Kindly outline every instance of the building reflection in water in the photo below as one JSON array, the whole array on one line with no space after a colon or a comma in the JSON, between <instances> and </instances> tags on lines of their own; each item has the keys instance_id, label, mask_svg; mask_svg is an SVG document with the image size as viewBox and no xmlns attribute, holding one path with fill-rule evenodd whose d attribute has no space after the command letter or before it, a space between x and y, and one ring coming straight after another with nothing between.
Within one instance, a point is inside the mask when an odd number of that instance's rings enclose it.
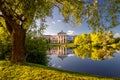
<instances>
[{"instance_id":1,"label":"building reflection in water","mask_svg":"<svg viewBox=\"0 0 120 80\"><path fill-rule=\"evenodd\" d=\"M62 60L67 57L70 56L74 56L74 54L73 49L68 48L64 47L52 47L54 48L50 48L47 50L47 54L50 55L56 55Z\"/></svg>"}]
</instances>

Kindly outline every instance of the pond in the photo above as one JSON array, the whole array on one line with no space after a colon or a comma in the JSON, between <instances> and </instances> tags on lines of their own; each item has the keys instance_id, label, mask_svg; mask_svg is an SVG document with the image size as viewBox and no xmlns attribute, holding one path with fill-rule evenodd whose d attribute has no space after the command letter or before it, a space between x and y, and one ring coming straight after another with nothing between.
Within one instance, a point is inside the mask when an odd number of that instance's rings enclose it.
<instances>
[{"instance_id":1,"label":"pond","mask_svg":"<svg viewBox=\"0 0 120 80\"><path fill-rule=\"evenodd\" d=\"M85 73L98 75L102 76L113 77L120 77L120 52L117 50L111 48L109 49L105 48L99 49L92 48L91 50L80 50L75 48L75 49L68 48L64 47L53 47L55 48L48 49L47 53L50 59L49 60L48 66L54 67L55 68L59 68L63 70L67 70L69 71Z\"/></svg>"}]
</instances>

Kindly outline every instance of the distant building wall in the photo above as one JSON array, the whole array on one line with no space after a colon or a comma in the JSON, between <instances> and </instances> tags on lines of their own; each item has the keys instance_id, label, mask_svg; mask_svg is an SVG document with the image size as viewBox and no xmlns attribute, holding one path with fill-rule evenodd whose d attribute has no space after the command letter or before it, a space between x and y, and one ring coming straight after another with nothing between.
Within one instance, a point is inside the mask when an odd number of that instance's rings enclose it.
<instances>
[{"instance_id":1,"label":"distant building wall","mask_svg":"<svg viewBox=\"0 0 120 80\"><path fill-rule=\"evenodd\" d=\"M72 42L74 41L74 36L68 35L64 32L63 33L63 29L61 32L57 33L57 35L44 35L44 39L45 37L48 41L49 40L50 43L58 43L62 44Z\"/></svg>"}]
</instances>

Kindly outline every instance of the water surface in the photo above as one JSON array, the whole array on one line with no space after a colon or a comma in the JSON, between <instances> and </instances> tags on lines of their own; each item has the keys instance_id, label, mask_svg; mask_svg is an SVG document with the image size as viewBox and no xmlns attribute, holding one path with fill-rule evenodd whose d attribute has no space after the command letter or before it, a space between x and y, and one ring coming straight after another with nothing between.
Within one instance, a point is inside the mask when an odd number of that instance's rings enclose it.
<instances>
[{"instance_id":1,"label":"water surface","mask_svg":"<svg viewBox=\"0 0 120 80\"><path fill-rule=\"evenodd\" d=\"M49 49L47 52L48 56L50 57L49 62L49 64L48 65L55 68L59 68L61 69L70 71L79 72L85 73L98 75L102 76L115 77L120 77L120 52L116 50L111 50L111 48L108 52L108 50L100 50L96 49L96 51L92 50L92 52L90 51L83 51L79 53L77 53L75 49L73 49L62 47L56 47Z\"/></svg>"}]
</instances>

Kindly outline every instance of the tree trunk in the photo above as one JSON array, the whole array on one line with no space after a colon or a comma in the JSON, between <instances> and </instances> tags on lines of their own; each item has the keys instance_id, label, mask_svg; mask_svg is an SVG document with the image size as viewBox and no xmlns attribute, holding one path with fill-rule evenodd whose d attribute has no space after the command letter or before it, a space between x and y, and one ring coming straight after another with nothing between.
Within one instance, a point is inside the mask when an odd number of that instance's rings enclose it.
<instances>
[{"instance_id":1,"label":"tree trunk","mask_svg":"<svg viewBox=\"0 0 120 80\"><path fill-rule=\"evenodd\" d=\"M26 30L22 28L21 28L18 26L12 30L12 35L11 33L12 37L11 35L12 39L12 55L11 62L14 63L18 63L25 62L26 61L25 48L25 44Z\"/></svg>"},{"instance_id":2,"label":"tree trunk","mask_svg":"<svg viewBox=\"0 0 120 80\"><path fill-rule=\"evenodd\" d=\"M0 2L1 6L0 4L0 11L2 14L5 21L7 30L10 32L12 43L12 53L11 62L14 63L18 63L25 62L26 61L25 48L25 41L26 33L26 29L23 28L23 23L26 19L23 20L22 17L24 17L17 14L14 13L17 13L13 11L12 8L7 9L7 7L5 6L2 6L2 5ZM3 5L6 5L5 4L4 0L2 0L4 4ZM22 24L20 24L21 21ZM1 2L1 0L0 1Z\"/></svg>"}]
</instances>

